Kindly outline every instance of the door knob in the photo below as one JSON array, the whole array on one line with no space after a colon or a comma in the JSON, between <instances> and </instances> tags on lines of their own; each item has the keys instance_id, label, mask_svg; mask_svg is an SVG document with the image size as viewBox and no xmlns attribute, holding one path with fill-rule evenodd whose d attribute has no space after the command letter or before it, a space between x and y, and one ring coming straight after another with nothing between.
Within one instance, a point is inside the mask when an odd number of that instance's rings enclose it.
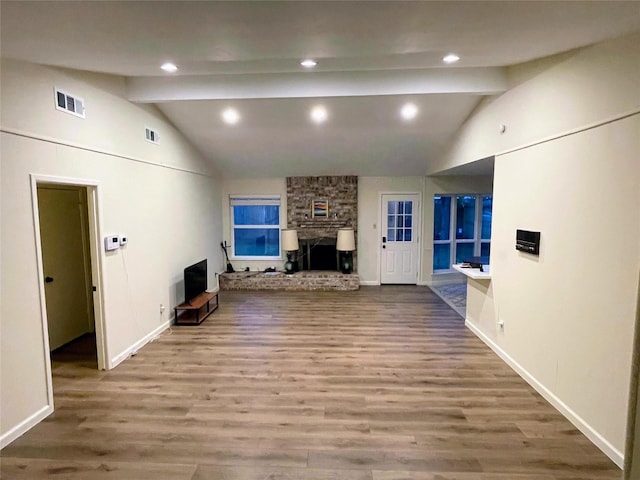
<instances>
[{"instance_id":1,"label":"door knob","mask_svg":"<svg viewBox=\"0 0 640 480\"><path fill-rule=\"evenodd\" d=\"M45 283L50 283L54 281L54 278L49 276L46 276L45 279Z\"/></svg>"},{"instance_id":2,"label":"door knob","mask_svg":"<svg viewBox=\"0 0 640 480\"><path fill-rule=\"evenodd\" d=\"M385 249L386 249L386 245L382 245L382 248Z\"/></svg>"}]
</instances>

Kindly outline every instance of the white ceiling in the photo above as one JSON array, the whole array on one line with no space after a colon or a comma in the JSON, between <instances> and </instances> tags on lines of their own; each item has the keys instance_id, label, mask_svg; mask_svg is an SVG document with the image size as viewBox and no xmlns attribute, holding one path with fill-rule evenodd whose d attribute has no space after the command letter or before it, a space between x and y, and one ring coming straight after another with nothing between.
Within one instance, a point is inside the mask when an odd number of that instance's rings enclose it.
<instances>
[{"instance_id":1,"label":"white ceiling","mask_svg":"<svg viewBox=\"0 0 640 480\"><path fill-rule=\"evenodd\" d=\"M1 56L50 65L127 76L130 100L156 104L208 159L220 166L227 176L275 176L331 174L388 175L422 175L431 159L440 154L483 95L500 93L506 87L503 67L535 59L640 30L640 2L592 1L564 2L456 2L325 2L190 2L186 1L142 2L27 2L1 1ZM308 122L308 108L321 101L331 113L327 123L319 127ZM413 123L402 122L397 110L408 98L419 106L420 114ZM232 105L243 117L235 127L222 124L220 109ZM177 74L167 75L158 68L164 61L173 61L181 68ZM320 62L314 71L303 71L298 61L309 56ZM454 67L445 66L440 59L451 51L463 57Z\"/></svg>"}]
</instances>

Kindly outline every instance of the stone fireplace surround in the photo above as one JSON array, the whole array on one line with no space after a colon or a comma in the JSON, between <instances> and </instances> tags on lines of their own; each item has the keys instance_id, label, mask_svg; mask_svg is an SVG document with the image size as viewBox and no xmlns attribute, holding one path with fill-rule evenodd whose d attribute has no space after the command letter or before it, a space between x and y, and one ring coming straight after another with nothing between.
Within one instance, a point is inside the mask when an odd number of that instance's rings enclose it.
<instances>
[{"instance_id":1,"label":"stone fireplace surround","mask_svg":"<svg viewBox=\"0 0 640 480\"><path fill-rule=\"evenodd\" d=\"M314 253L319 253L326 246L331 245L335 248L338 228L352 227L357 239L357 220L358 176L317 176L315 177L287 177L286 181L287 193L287 222L288 228L297 229L300 245L299 256L300 269L309 270L308 259L311 259L311 270L315 270L314 265ZM312 210L313 200L328 200L328 218L314 218ZM353 252L354 272L357 272L357 252ZM337 270L337 255L336 258L336 267L330 270Z\"/></svg>"}]
</instances>

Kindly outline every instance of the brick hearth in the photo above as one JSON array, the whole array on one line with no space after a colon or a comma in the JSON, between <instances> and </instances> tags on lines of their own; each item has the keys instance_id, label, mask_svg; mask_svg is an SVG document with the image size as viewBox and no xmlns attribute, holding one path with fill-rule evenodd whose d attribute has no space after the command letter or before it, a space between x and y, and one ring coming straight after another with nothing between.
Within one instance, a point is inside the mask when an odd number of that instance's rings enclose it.
<instances>
[{"instance_id":1,"label":"brick hearth","mask_svg":"<svg viewBox=\"0 0 640 480\"><path fill-rule=\"evenodd\" d=\"M359 289L359 276L355 274L344 274L334 271L303 271L289 275L279 272L275 274L268 274L261 272L246 272L224 273L220 275L220 290L274 290L297 291L350 291Z\"/></svg>"}]
</instances>

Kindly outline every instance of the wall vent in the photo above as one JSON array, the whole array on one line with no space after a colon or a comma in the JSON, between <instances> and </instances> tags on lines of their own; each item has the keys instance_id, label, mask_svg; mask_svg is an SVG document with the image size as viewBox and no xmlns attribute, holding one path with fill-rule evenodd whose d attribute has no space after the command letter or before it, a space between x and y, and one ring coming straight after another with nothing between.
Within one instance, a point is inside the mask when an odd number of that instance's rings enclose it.
<instances>
[{"instance_id":1,"label":"wall vent","mask_svg":"<svg viewBox=\"0 0 640 480\"><path fill-rule=\"evenodd\" d=\"M55 87L55 101L56 109L85 119L85 103L82 98L69 94Z\"/></svg>"},{"instance_id":2,"label":"wall vent","mask_svg":"<svg viewBox=\"0 0 640 480\"><path fill-rule=\"evenodd\" d=\"M145 139L150 142L157 144L159 143L159 133L147 127L145 129Z\"/></svg>"}]
</instances>

